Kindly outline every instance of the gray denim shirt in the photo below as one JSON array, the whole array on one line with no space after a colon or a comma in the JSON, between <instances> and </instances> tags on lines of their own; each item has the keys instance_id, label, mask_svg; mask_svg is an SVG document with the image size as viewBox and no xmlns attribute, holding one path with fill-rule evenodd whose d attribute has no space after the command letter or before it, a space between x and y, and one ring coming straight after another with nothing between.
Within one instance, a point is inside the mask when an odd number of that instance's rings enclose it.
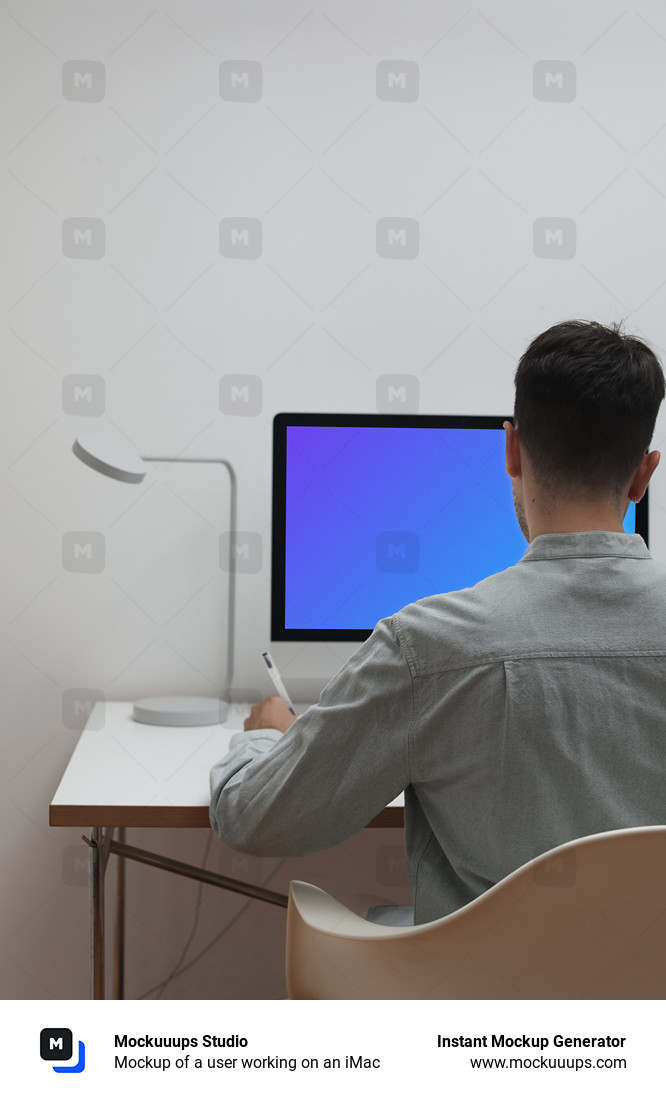
<instances>
[{"instance_id":1,"label":"gray denim shirt","mask_svg":"<svg viewBox=\"0 0 666 1100\"><path fill-rule=\"evenodd\" d=\"M301 855L332 846L356 833L405 788L405 842L416 924L435 919L467 903L529 859L567 840L615 828L666 823L666 569L652 558L640 536L601 531L537 536L516 565L469 588L420 600L380 623L305 714L283 735L267 729L234 735L229 754L212 769L210 819L214 832L232 846L259 855Z\"/></svg>"}]
</instances>

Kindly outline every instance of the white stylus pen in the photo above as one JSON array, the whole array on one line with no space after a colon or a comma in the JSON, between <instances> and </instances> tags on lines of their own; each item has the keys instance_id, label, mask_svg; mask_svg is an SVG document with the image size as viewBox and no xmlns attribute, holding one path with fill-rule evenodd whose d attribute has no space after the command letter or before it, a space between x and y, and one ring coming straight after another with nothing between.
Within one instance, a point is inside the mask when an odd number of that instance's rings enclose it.
<instances>
[{"instance_id":1,"label":"white stylus pen","mask_svg":"<svg viewBox=\"0 0 666 1100\"><path fill-rule=\"evenodd\" d=\"M296 716L297 713L289 695L284 685L274 660L269 652L263 652L262 657L266 665L268 672L279 695L291 712Z\"/></svg>"}]
</instances>

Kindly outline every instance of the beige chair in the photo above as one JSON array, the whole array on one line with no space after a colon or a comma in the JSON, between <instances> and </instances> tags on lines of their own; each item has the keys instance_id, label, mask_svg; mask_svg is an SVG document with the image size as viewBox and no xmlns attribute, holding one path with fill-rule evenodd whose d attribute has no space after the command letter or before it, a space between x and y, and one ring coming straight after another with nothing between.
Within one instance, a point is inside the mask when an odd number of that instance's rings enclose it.
<instances>
[{"instance_id":1,"label":"beige chair","mask_svg":"<svg viewBox=\"0 0 666 1100\"><path fill-rule=\"evenodd\" d=\"M394 928L369 923L313 885L291 882L287 927L287 988L291 999L662 999L666 997L666 825L601 833L565 844L522 866L471 903L447 917L416 927Z\"/></svg>"}]
</instances>

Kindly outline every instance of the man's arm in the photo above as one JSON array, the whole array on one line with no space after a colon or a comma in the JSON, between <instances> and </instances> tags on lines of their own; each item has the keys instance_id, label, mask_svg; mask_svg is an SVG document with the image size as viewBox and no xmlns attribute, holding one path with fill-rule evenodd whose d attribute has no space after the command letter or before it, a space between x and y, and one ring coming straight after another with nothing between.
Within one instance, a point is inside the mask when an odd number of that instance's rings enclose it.
<instances>
[{"instance_id":1,"label":"man's arm","mask_svg":"<svg viewBox=\"0 0 666 1100\"><path fill-rule=\"evenodd\" d=\"M275 730L250 730L233 736L229 754L212 769L210 819L214 832L233 847L256 855L300 855L336 845L362 828L409 784L408 744L414 710L412 677L391 620L383 620L322 694L320 702L295 721L284 735Z\"/></svg>"}]
</instances>

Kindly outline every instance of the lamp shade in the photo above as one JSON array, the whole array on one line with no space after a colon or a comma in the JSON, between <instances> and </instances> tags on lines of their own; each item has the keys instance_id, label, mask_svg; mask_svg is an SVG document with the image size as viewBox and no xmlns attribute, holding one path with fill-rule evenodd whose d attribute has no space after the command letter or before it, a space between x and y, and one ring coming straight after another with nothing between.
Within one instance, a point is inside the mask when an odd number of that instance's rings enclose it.
<instances>
[{"instance_id":1,"label":"lamp shade","mask_svg":"<svg viewBox=\"0 0 666 1100\"><path fill-rule=\"evenodd\" d=\"M83 433L76 438L72 448L74 454L87 465L96 471L117 480L130 483L140 483L145 476L146 468L143 459L128 445L122 441L110 440L92 433Z\"/></svg>"}]
</instances>

